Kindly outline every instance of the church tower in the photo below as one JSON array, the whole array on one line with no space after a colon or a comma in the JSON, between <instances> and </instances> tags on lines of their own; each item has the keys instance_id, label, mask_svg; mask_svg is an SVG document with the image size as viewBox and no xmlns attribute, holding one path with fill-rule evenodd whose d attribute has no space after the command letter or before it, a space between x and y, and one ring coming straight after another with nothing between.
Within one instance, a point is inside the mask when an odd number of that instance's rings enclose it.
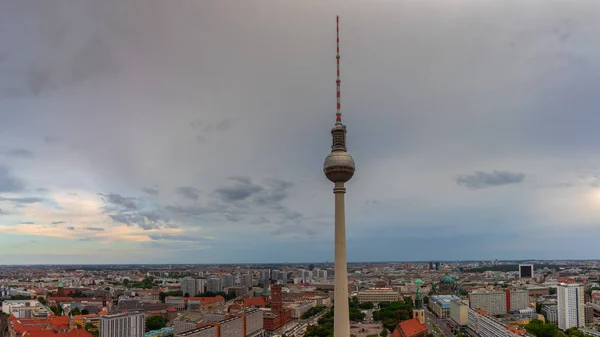
<instances>
[{"instance_id":1,"label":"church tower","mask_svg":"<svg viewBox=\"0 0 600 337\"><path fill-rule=\"evenodd\" d=\"M420 279L416 279L414 282L416 286L415 306L413 310L413 318L416 318L421 324L425 324L425 313L423 307L423 302L421 294L421 285L425 283Z\"/></svg>"}]
</instances>

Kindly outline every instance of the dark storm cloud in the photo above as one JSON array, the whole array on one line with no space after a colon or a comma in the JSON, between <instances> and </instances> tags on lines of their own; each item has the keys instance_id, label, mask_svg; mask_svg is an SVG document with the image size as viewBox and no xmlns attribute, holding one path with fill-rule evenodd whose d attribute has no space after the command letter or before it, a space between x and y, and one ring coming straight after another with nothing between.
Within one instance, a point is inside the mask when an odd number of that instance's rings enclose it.
<instances>
[{"instance_id":1,"label":"dark storm cloud","mask_svg":"<svg viewBox=\"0 0 600 337\"><path fill-rule=\"evenodd\" d=\"M189 186L181 186L183 187L179 187L176 189L176 193L188 199L196 201L198 200L200 192L199 190L193 187Z\"/></svg>"},{"instance_id":2,"label":"dark storm cloud","mask_svg":"<svg viewBox=\"0 0 600 337\"><path fill-rule=\"evenodd\" d=\"M215 190L215 192L219 197L222 201L229 202L234 202L243 200L253 195L262 191L264 187L257 185L253 184L249 178L243 177L233 177L229 179L236 181L237 183L232 186L222 187Z\"/></svg>"},{"instance_id":3,"label":"dark storm cloud","mask_svg":"<svg viewBox=\"0 0 600 337\"><path fill-rule=\"evenodd\" d=\"M5 152L5 155L12 158L31 158L34 156L33 152L25 149L19 148L20 149L15 149L9 150Z\"/></svg>"},{"instance_id":4,"label":"dark storm cloud","mask_svg":"<svg viewBox=\"0 0 600 337\"><path fill-rule=\"evenodd\" d=\"M525 174L506 171L501 171L493 170L495 171L489 172L478 171L472 174L458 176L455 180L458 185L466 187L470 189L481 189L491 187L513 184L522 183L525 179Z\"/></svg>"},{"instance_id":5,"label":"dark storm cloud","mask_svg":"<svg viewBox=\"0 0 600 337\"><path fill-rule=\"evenodd\" d=\"M63 221L56 221L51 223L54 225L60 224L64 224L67 222Z\"/></svg>"},{"instance_id":6,"label":"dark storm cloud","mask_svg":"<svg viewBox=\"0 0 600 337\"><path fill-rule=\"evenodd\" d=\"M141 190L145 193L151 195L155 195L155 196L159 194L161 192L157 189L148 187L145 187Z\"/></svg>"},{"instance_id":7,"label":"dark storm cloud","mask_svg":"<svg viewBox=\"0 0 600 337\"><path fill-rule=\"evenodd\" d=\"M71 226L70 226L66 228L68 229L66 230L75 231L75 227Z\"/></svg>"},{"instance_id":8,"label":"dark storm cloud","mask_svg":"<svg viewBox=\"0 0 600 337\"><path fill-rule=\"evenodd\" d=\"M107 199L102 199L109 203L117 206L121 206L129 210L134 210L138 209L138 205L134 202L135 198L131 197L124 197L119 194L113 194L115 193L107 194L103 194L99 193L98 195L105 197Z\"/></svg>"},{"instance_id":9,"label":"dark storm cloud","mask_svg":"<svg viewBox=\"0 0 600 337\"><path fill-rule=\"evenodd\" d=\"M24 181L17 177L13 176L11 172L8 167L4 166L0 166L0 193L5 192L18 192L22 191L25 187Z\"/></svg>"},{"instance_id":10,"label":"dark storm cloud","mask_svg":"<svg viewBox=\"0 0 600 337\"><path fill-rule=\"evenodd\" d=\"M8 201L12 202L16 204L29 204L36 203L44 201L44 199L35 197L13 197L15 198L0 197L0 201Z\"/></svg>"}]
</instances>

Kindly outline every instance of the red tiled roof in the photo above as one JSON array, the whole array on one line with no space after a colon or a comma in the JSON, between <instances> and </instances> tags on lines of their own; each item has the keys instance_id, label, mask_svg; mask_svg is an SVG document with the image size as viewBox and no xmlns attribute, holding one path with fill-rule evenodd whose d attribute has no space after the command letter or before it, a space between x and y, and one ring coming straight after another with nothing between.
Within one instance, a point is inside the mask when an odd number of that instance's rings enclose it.
<instances>
[{"instance_id":1,"label":"red tiled roof","mask_svg":"<svg viewBox=\"0 0 600 337\"><path fill-rule=\"evenodd\" d=\"M398 328L401 329L405 337L411 337L428 330L427 326L423 324L421 324L417 318L412 318L414 319L407 320L402 322L398 324Z\"/></svg>"},{"instance_id":2,"label":"red tiled roof","mask_svg":"<svg viewBox=\"0 0 600 337\"><path fill-rule=\"evenodd\" d=\"M92 335L83 329L75 329L65 332L57 332L61 330L68 330L70 326L69 316L56 316L52 315L47 318L29 319L24 318L20 319L12 316L10 318L12 328L19 336L26 332L26 336L31 337L52 337L56 336L75 337L91 337Z\"/></svg>"},{"instance_id":3,"label":"red tiled roof","mask_svg":"<svg viewBox=\"0 0 600 337\"><path fill-rule=\"evenodd\" d=\"M224 297L219 295L215 297L184 297L184 301L190 301L188 300L196 301L200 301L200 305L204 305L216 303L222 301L224 301Z\"/></svg>"},{"instance_id":4,"label":"red tiled roof","mask_svg":"<svg viewBox=\"0 0 600 337\"><path fill-rule=\"evenodd\" d=\"M243 302L243 305L247 307L264 307L267 303L266 298L261 296L257 297L253 297L245 298Z\"/></svg>"}]
</instances>

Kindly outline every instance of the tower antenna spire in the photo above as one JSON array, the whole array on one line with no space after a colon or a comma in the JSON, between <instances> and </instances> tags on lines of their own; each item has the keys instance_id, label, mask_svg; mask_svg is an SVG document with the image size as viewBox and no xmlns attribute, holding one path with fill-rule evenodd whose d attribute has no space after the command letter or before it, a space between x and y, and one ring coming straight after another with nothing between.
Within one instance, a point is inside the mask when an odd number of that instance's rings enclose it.
<instances>
[{"instance_id":1,"label":"tower antenna spire","mask_svg":"<svg viewBox=\"0 0 600 337\"><path fill-rule=\"evenodd\" d=\"M337 70L336 87L337 103L336 122L340 122L341 124L341 111L340 88L341 83L340 74L340 59L339 36L339 16L336 16L336 48L337 52L336 56Z\"/></svg>"}]
</instances>

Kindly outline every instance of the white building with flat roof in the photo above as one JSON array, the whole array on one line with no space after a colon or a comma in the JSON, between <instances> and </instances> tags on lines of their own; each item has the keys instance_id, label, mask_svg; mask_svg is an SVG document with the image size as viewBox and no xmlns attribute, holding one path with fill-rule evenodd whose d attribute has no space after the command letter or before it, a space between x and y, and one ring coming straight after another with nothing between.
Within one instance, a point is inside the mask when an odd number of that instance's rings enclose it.
<instances>
[{"instance_id":1,"label":"white building with flat roof","mask_svg":"<svg viewBox=\"0 0 600 337\"><path fill-rule=\"evenodd\" d=\"M558 325L559 329L564 330L574 327L581 327L585 326L584 292L583 286L576 284L562 284L557 287L558 311Z\"/></svg>"},{"instance_id":2,"label":"white building with flat roof","mask_svg":"<svg viewBox=\"0 0 600 337\"><path fill-rule=\"evenodd\" d=\"M123 313L112 315L102 316L100 319L100 337L143 337L145 330L145 313L136 313L132 312L130 313Z\"/></svg>"},{"instance_id":3,"label":"white building with flat roof","mask_svg":"<svg viewBox=\"0 0 600 337\"><path fill-rule=\"evenodd\" d=\"M395 291L391 288L372 288L362 291L358 292L357 298L358 296L359 303L371 302L375 303L384 302L392 302L400 300L400 295L398 291Z\"/></svg>"}]
</instances>

